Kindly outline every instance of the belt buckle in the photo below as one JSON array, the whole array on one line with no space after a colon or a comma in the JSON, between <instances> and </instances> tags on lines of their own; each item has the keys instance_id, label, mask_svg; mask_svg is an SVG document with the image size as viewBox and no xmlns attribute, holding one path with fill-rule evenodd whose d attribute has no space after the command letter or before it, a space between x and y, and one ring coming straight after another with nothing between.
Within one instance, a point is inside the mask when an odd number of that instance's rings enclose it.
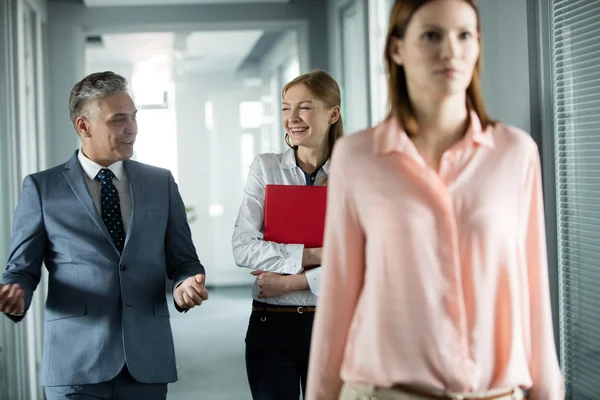
<instances>
[{"instance_id":1,"label":"belt buckle","mask_svg":"<svg viewBox=\"0 0 600 400\"><path fill-rule=\"evenodd\" d=\"M300 314L303 314L304 313L303 306L302 308L301 306L297 308L297 312Z\"/></svg>"}]
</instances>

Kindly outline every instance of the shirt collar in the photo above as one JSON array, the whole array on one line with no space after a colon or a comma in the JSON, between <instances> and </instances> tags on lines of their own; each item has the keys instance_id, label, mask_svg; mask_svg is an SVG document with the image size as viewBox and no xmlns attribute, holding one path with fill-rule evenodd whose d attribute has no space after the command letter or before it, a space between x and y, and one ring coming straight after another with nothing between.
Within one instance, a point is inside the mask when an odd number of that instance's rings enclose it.
<instances>
[{"instance_id":1,"label":"shirt collar","mask_svg":"<svg viewBox=\"0 0 600 400\"><path fill-rule=\"evenodd\" d=\"M467 132L466 136L476 143L492 148L494 147L493 131L493 125L489 124L484 131L482 128L481 122L475 111L471 111L471 124Z\"/></svg>"},{"instance_id":2,"label":"shirt collar","mask_svg":"<svg viewBox=\"0 0 600 400\"><path fill-rule=\"evenodd\" d=\"M390 117L375 128L374 134L373 149L374 153L381 155L389 154L394 151L405 153L412 156L417 159L421 158L409 137L401 126L396 117ZM480 120L475 112L471 110L470 115L470 125L463 139L464 143L472 142L489 147L494 147L494 141L492 135L491 129L493 129L490 124L486 130L482 129Z\"/></svg>"},{"instance_id":3,"label":"shirt collar","mask_svg":"<svg viewBox=\"0 0 600 400\"><path fill-rule=\"evenodd\" d=\"M296 160L295 153L294 149L291 148L284 152L281 161L281 167L284 169L292 169L298 167L297 161ZM324 173L328 174L329 166L329 158L321 168Z\"/></svg>"},{"instance_id":4,"label":"shirt collar","mask_svg":"<svg viewBox=\"0 0 600 400\"><path fill-rule=\"evenodd\" d=\"M82 168L88 177L92 180L94 180L101 169L105 168L86 157L83 153L82 148L78 152L78 158ZM108 167L113 173L118 180L121 180L123 176L123 161L119 161L112 164Z\"/></svg>"}]
</instances>

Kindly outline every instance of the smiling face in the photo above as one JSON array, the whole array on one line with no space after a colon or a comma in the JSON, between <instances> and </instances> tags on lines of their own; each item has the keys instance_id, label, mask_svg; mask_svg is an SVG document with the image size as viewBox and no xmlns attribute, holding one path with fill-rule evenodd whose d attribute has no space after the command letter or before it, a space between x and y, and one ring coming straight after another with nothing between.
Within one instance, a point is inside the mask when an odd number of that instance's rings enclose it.
<instances>
[{"instance_id":1,"label":"smiling face","mask_svg":"<svg viewBox=\"0 0 600 400\"><path fill-rule=\"evenodd\" d=\"M284 94L282 109L282 124L290 139L292 145L316 149L320 149L327 145L327 138L331 125L336 122L339 117L339 107L336 106L331 108L327 107L324 102L316 98L304 84L299 84L289 87Z\"/></svg>"},{"instance_id":2,"label":"smiling face","mask_svg":"<svg viewBox=\"0 0 600 400\"><path fill-rule=\"evenodd\" d=\"M137 110L131 97L126 92L118 92L89 102L85 107L85 116L79 116L76 120L75 125L82 140L83 153L91 160L106 167L118 161L126 160L132 157L134 145L137 133L137 123L136 118Z\"/></svg>"},{"instance_id":3,"label":"smiling face","mask_svg":"<svg viewBox=\"0 0 600 400\"><path fill-rule=\"evenodd\" d=\"M477 15L473 7L463 0L433 0L416 10L407 27L403 38L394 38L390 48L390 56L394 63L403 67L405 73L407 86L411 97L418 93L426 93L437 97L451 95L462 92L464 94L471 82L474 70L480 54L480 50Z\"/></svg>"}]
</instances>

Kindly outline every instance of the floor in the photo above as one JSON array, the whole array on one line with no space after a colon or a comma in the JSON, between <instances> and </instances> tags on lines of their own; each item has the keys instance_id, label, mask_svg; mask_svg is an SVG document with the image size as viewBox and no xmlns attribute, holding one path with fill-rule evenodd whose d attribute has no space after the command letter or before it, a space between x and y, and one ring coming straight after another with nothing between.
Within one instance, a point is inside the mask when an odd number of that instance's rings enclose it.
<instances>
[{"instance_id":1,"label":"floor","mask_svg":"<svg viewBox=\"0 0 600 400\"><path fill-rule=\"evenodd\" d=\"M251 287L240 287L238 288L215 288L210 291L210 299L199 307L185 314L178 313L171 304L171 321L174 337L179 379L176 383L169 385L168 400L195 400L199 399L222 400L251 400L246 374L244 356L244 340L251 308Z\"/></svg>"}]
</instances>

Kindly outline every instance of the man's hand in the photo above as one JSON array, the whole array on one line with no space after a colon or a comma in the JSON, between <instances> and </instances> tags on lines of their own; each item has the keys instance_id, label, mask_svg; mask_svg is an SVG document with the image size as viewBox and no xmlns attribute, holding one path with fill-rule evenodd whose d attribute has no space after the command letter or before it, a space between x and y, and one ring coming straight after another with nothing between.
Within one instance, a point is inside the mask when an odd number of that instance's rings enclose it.
<instances>
[{"instance_id":1,"label":"man's hand","mask_svg":"<svg viewBox=\"0 0 600 400\"><path fill-rule=\"evenodd\" d=\"M293 291L309 289L308 282L304 274L292 275L284 275L272 272L258 271L254 271L250 273L258 278L259 293L257 297L262 298L276 297L284 295Z\"/></svg>"},{"instance_id":2,"label":"man's hand","mask_svg":"<svg viewBox=\"0 0 600 400\"><path fill-rule=\"evenodd\" d=\"M202 302L208 299L208 293L204 285L205 281L205 275L201 274L196 275L188 278L181 283L175 290L173 294L174 299L178 306L183 309L189 309L202 304Z\"/></svg>"},{"instance_id":3,"label":"man's hand","mask_svg":"<svg viewBox=\"0 0 600 400\"><path fill-rule=\"evenodd\" d=\"M25 310L25 297L23 291L18 284L6 285L0 283L0 312L1 312L15 316L20 316L24 314Z\"/></svg>"}]
</instances>

